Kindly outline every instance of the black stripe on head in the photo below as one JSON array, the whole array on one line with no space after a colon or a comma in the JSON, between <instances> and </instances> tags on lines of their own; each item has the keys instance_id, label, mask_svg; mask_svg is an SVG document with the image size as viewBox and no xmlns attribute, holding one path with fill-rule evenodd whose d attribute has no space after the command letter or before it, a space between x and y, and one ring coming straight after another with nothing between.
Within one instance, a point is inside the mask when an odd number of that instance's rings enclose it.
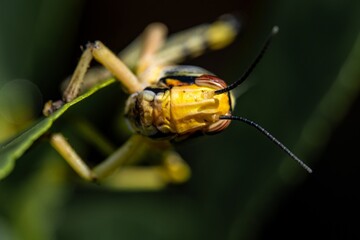
<instances>
[{"instance_id":1,"label":"black stripe on head","mask_svg":"<svg viewBox=\"0 0 360 240\"><path fill-rule=\"evenodd\" d=\"M177 80L183 83L185 84L183 85L190 85L195 84L195 79L199 76L179 76L173 75L175 76L167 76L163 77L158 81L168 86L167 79L172 79Z\"/></svg>"},{"instance_id":2,"label":"black stripe on head","mask_svg":"<svg viewBox=\"0 0 360 240\"><path fill-rule=\"evenodd\" d=\"M149 86L151 87L146 87L144 90L152 91L153 92L157 95L157 94L163 92L161 93L165 93L168 89L169 88L159 87L153 87Z\"/></svg>"}]
</instances>

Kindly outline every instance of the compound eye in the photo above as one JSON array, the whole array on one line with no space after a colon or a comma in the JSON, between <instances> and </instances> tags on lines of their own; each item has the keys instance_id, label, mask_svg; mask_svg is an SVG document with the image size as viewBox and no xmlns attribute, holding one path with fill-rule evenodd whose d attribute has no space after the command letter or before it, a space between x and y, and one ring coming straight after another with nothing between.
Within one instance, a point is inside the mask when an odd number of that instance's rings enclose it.
<instances>
[{"instance_id":1,"label":"compound eye","mask_svg":"<svg viewBox=\"0 0 360 240\"><path fill-rule=\"evenodd\" d=\"M130 123L130 124L134 131L139 132L139 130L141 127L141 118L140 120L141 112L140 105L138 99L138 93L134 93L128 98L125 109L125 116L128 120Z\"/></svg>"},{"instance_id":2,"label":"compound eye","mask_svg":"<svg viewBox=\"0 0 360 240\"><path fill-rule=\"evenodd\" d=\"M213 75L201 75L195 79L195 84L199 86L207 87L215 89L222 89L227 87L227 85L224 80L221 79Z\"/></svg>"}]
</instances>

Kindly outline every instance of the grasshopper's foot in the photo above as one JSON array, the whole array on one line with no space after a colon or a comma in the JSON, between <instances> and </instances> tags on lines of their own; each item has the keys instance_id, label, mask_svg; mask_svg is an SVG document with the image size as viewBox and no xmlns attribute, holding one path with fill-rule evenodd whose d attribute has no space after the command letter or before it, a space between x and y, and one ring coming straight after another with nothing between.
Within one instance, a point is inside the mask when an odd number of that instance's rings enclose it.
<instances>
[{"instance_id":1,"label":"grasshopper's foot","mask_svg":"<svg viewBox=\"0 0 360 240\"><path fill-rule=\"evenodd\" d=\"M50 115L57 110L62 107L65 103L64 101L60 100L54 102L51 100L49 100L49 101L45 103L43 110L43 115L46 116L46 117Z\"/></svg>"}]
</instances>

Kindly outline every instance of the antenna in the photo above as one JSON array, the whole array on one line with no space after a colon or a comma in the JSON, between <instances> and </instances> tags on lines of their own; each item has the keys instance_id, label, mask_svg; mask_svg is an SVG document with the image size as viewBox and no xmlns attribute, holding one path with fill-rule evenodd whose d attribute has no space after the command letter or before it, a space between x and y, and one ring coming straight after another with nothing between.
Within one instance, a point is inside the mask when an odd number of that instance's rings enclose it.
<instances>
[{"instance_id":1,"label":"antenna","mask_svg":"<svg viewBox=\"0 0 360 240\"><path fill-rule=\"evenodd\" d=\"M279 27L278 26L274 26L270 34L264 44L262 48L253 62L248 68L245 72L240 78L240 79L229 85L228 87L221 89L215 91L215 94L221 94L229 91L235 88L247 79L250 74L259 62L263 56L267 49L271 41L273 36L274 36L278 33L279 29Z\"/></svg>"},{"instance_id":2,"label":"antenna","mask_svg":"<svg viewBox=\"0 0 360 240\"><path fill-rule=\"evenodd\" d=\"M312 173L312 169L308 166L293 153L283 144L278 140L274 137L266 130L258 124L254 122L243 117L223 115L219 117L219 119L228 120L235 120L243 122L255 128L263 134L269 139L276 145L293 159L299 163L307 172Z\"/></svg>"}]
</instances>

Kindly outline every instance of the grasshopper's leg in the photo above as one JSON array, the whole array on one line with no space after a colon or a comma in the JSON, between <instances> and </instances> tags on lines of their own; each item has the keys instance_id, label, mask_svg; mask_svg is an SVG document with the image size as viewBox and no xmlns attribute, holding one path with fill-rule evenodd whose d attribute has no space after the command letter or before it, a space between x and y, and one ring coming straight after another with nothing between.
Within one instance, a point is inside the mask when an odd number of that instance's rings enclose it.
<instances>
[{"instance_id":1,"label":"grasshopper's leg","mask_svg":"<svg viewBox=\"0 0 360 240\"><path fill-rule=\"evenodd\" d=\"M131 69L135 69L137 75L142 73L151 63L154 55L162 46L166 38L167 29L165 25L161 23L153 23L148 26L140 36L132 42L129 46L119 53L118 57ZM99 83L111 77L112 76L111 72L107 69L103 67L93 67L87 71L84 77L83 90L86 90ZM70 78L64 81L63 85L65 85L64 89L70 83ZM136 64L136 68L134 67Z\"/></svg>"},{"instance_id":2,"label":"grasshopper's leg","mask_svg":"<svg viewBox=\"0 0 360 240\"><path fill-rule=\"evenodd\" d=\"M135 135L128 140L123 146L118 149L113 153L106 159L92 170L87 165L76 152L60 132L55 134L51 135L50 139L50 143L54 148L68 163L80 176L86 180L91 181L95 181L100 180L106 177L119 167L124 164L131 156L143 143L143 136Z\"/></svg>"},{"instance_id":3,"label":"grasshopper's leg","mask_svg":"<svg viewBox=\"0 0 360 240\"><path fill-rule=\"evenodd\" d=\"M156 55L154 60L155 64L165 65L178 63L189 57L196 57L203 54L205 50L209 49L211 50L215 50L223 48L230 44L235 38L238 32L240 24L234 15L223 15L218 20L211 24L206 24L184 31L183 33L179 33L169 39L162 50Z\"/></svg>"},{"instance_id":4,"label":"grasshopper's leg","mask_svg":"<svg viewBox=\"0 0 360 240\"><path fill-rule=\"evenodd\" d=\"M67 141L62 134L58 133L50 135L50 143L53 147L68 163L78 174L80 176L86 180L90 181L95 180L96 180L96 176L92 174L92 172L89 167L85 164L79 156L73 149L69 143Z\"/></svg>"},{"instance_id":5,"label":"grasshopper's leg","mask_svg":"<svg viewBox=\"0 0 360 240\"><path fill-rule=\"evenodd\" d=\"M107 69L112 73L112 75L120 81L127 91L127 92L132 93L142 90L145 86L139 82L139 81L132 71L128 67L110 50L102 43L100 41L96 41L96 42L92 44L88 44L87 48L91 50L93 57Z\"/></svg>"},{"instance_id":6,"label":"grasshopper's leg","mask_svg":"<svg viewBox=\"0 0 360 240\"><path fill-rule=\"evenodd\" d=\"M81 87L84 81L84 78L87 71L90 63L93 57L115 76L123 85L129 93L134 93L134 92L142 90L144 87L138 80L137 78L127 66L111 51L102 43L99 40L94 43L87 44L86 48L83 53L67 87L63 93L63 102L69 102L78 96Z\"/></svg>"},{"instance_id":7,"label":"grasshopper's leg","mask_svg":"<svg viewBox=\"0 0 360 240\"><path fill-rule=\"evenodd\" d=\"M57 102L49 101L45 104L45 105L43 109L43 113L46 117L52 113L61 107L64 103L72 101L73 99L77 97L80 90L83 82L84 76L88 68L93 57L90 48L86 48L81 57L78 63L69 83L67 87L64 91L63 93L62 100L56 101Z\"/></svg>"},{"instance_id":8,"label":"grasshopper's leg","mask_svg":"<svg viewBox=\"0 0 360 240\"><path fill-rule=\"evenodd\" d=\"M195 57L202 54L207 48L214 49L214 50L222 48L232 42L237 34L239 26L240 25L236 18L230 15L225 15L218 20L211 24L205 24L199 25L172 35L168 38L161 49L156 55L153 63L158 62L158 64L175 64L179 63L188 57ZM135 69L139 64L139 57L143 51L144 45L143 41L146 30L136 39L126 48L118 54L119 58L131 69ZM100 67L96 68L91 68L85 76L85 81L83 85L84 90L88 89L100 82L111 77L111 73L107 69Z\"/></svg>"},{"instance_id":9,"label":"grasshopper's leg","mask_svg":"<svg viewBox=\"0 0 360 240\"><path fill-rule=\"evenodd\" d=\"M93 59L91 51L91 49L87 48L86 48L81 57L78 63L69 83L67 87L63 93L63 101L68 102L72 101L73 99L77 97L81 87L83 83L84 76L88 69L91 61Z\"/></svg>"},{"instance_id":10,"label":"grasshopper's leg","mask_svg":"<svg viewBox=\"0 0 360 240\"><path fill-rule=\"evenodd\" d=\"M154 189L158 189L163 187L170 183L181 183L187 180L190 175L190 169L183 159L174 151L170 149L164 151L162 158L161 165L157 166L143 168L139 167L124 167L124 165L136 163L141 156L147 151L153 150L157 147L161 151L164 146L156 143L151 143L146 139L139 135L134 135L120 148L113 153L101 163L91 170L87 165L75 151L61 133L57 133L50 136L50 143L54 148L83 179L90 181L102 181L117 170L120 169L116 175L105 182L107 185L118 188L131 188Z\"/></svg>"},{"instance_id":11,"label":"grasshopper's leg","mask_svg":"<svg viewBox=\"0 0 360 240\"><path fill-rule=\"evenodd\" d=\"M190 168L187 164L177 152L173 150L168 150L168 151L164 153L163 159L163 163L164 173L169 182L174 183L182 183L188 180L190 176Z\"/></svg>"},{"instance_id":12,"label":"grasshopper's leg","mask_svg":"<svg viewBox=\"0 0 360 240\"><path fill-rule=\"evenodd\" d=\"M46 117L59 108L65 103L71 101L78 96L81 87L84 81L84 77L91 61L93 57L113 74L122 84L129 93L133 93L139 91L141 91L144 87L138 80L137 78L125 64L112 52L103 44L99 40L92 44L88 43L86 48L81 57L69 83L63 94L63 101L59 101L55 102L50 101L44 105L43 113Z\"/></svg>"},{"instance_id":13,"label":"grasshopper's leg","mask_svg":"<svg viewBox=\"0 0 360 240\"><path fill-rule=\"evenodd\" d=\"M158 51L163 45L165 41L167 32L167 28L164 24L160 23L152 23L144 30L143 37L142 47L139 58L136 71L137 75L139 75L145 71L152 63L153 62L153 58Z\"/></svg>"},{"instance_id":14,"label":"grasshopper's leg","mask_svg":"<svg viewBox=\"0 0 360 240\"><path fill-rule=\"evenodd\" d=\"M167 150L164 154L160 165L154 166L148 166L144 167L138 166L127 166L120 169L109 177L105 179L102 183L108 187L116 189L135 190L159 190L165 188L169 184L179 184L185 182L189 179L190 175L190 169L186 162L173 150Z\"/></svg>"},{"instance_id":15,"label":"grasshopper's leg","mask_svg":"<svg viewBox=\"0 0 360 240\"><path fill-rule=\"evenodd\" d=\"M238 23L236 18L230 15L224 15L217 21L211 24L205 24L185 31L177 34L169 39L161 50L157 52L152 51L151 57L145 57L145 60L152 59L143 64L138 72L138 77L141 82L150 85L158 83L158 78L156 77L163 67L167 65L172 65L182 61L188 57L196 57L204 53L206 49L215 50L225 47L233 41L238 31ZM153 35L156 35L154 30ZM148 37L149 41L152 38Z\"/></svg>"}]
</instances>

